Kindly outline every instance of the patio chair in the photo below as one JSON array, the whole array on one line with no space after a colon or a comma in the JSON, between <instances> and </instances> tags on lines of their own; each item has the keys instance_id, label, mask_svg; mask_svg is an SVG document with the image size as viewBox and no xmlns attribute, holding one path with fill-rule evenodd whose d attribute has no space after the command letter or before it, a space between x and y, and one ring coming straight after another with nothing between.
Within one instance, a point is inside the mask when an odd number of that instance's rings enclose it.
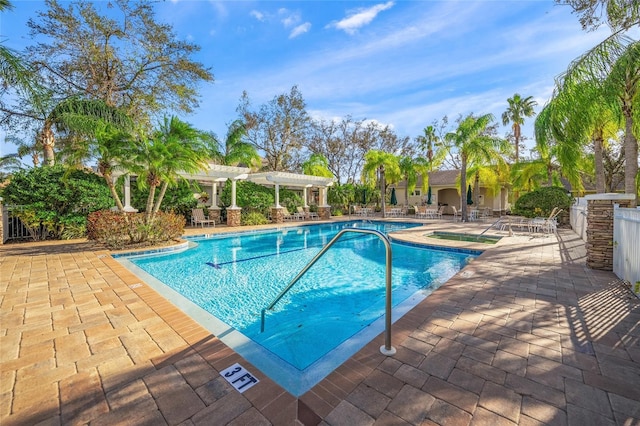
<instances>
[{"instance_id":1,"label":"patio chair","mask_svg":"<svg viewBox=\"0 0 640 426\"><path fill-rule=\"evenodd\" d=\"M416 219L426 219L427 217L427 215L426 208L422 206L414 206L415 216Z\"/></svg>"},{"instance_id":2,"label":"patio chair","mask_svg":"<svg viewBox=\"0 0 640 426\"><path fill-rule=\"evenodd\" d=\"M300 215L297 213L291 214L286 207L282 207L283 211L283 219L286 221L300 220L302 219Z\"/></svg>"},{"instance_id":3,"label":"patio chair","mask_svg":"<svg viewBox=\"0 0 640 426\"><path fill-rule=\"evenodd\" d=\"M303 207L297 206L297 210L299 217L303 220L318 220L319 218L318 214L314 212L309 211L308 213L305 212Z\"/></svg>"},{"instance_id":4,"label":"patio chair","mask_svg":"<svg viewBox=\"0 0 640 426\"><path fill-rule=\"evenodd\" d=\"M536 232L540 231L544 233L555 233L557 230L557 216L564 210L555 207L547 218L542 217L536 218L530 221L529 228L530 232Z\"/></svg>"},{"instance_id":5,"label":"patio chair","mask_svg":"<svg viewBox=\"0 0 640 426\"><path fill-rule=\"evenodd\" d=\"M199 225L204 228L204 225L211 226L215 227L215 220L211 219L207 219L204 214L203 208L196 208L192 210L191 223L193 227Z\"/></svg>"},{"instance_id":6,"label":"patio chair","mask_svg":"<svg viewBox=\"0 0 640 426\"><path fill-rule=\"evenodd\" d=\"M459 213L455 206L451 206L451 208L453 212L453 220L454 222L459 220L460 216L459 217ZM443 205L439 211L440 217L442 217L443 209L444 211L444 207Z\"/></svg>"}]
</instances>

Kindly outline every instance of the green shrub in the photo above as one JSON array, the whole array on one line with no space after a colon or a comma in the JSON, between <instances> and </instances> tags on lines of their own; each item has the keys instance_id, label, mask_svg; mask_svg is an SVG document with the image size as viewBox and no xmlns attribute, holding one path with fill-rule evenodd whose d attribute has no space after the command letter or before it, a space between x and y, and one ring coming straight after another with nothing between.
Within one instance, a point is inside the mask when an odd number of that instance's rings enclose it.
<instances>
[{"instance_id":1,"label":"green shrub","mask_svg":"<svg viewBox=\"0 0 640 426\"><path fill-rule=\"evenodd\" d=\"M201 187L195 182L190 182L182 180L174 187L168 187L161 204L160 210L164 212L173 212L181 215L186 218L190 217L192 208L197 208L198 200L194 198L194 193L201 192ZM139 188L136 184L131 186L131 205L141 212L145 210L148 194L148 189Z\"/></svg>"},{"instance_id":2,"label":"green shrub","mask_svg":"<svg viewBox=\"0 0 640 426\"><path fill-rule=\"evenodd\" d=\"M514 206L513 213L519 215L527 217L549 216L555 207L568 211L573 203L573 197L567 193L565 189L561 187L544 187L522 195L516 202Z\"/></svg>"},{"instance_id":3,"label":"green shrub","mask_svg":"<svg viewBox=\"0 0 640 426\"><path fill-rule=\"evenodd\" d=\"M268 214L270 207L274 205L275 201L273 189L262 186L252 182L244 181L238 181L236 184L236 204L244 210L259 212L264 215ZM225 207L231 206L231 183L227 182L220 195L220 204Z\"/></svg>"},{"instance_id":4,"label":"green shrub","mask_svg":"<svg viewBox=\"0 0 640 426\"><path fill-rule=\"evenodd\" d=\"M103 210L89 214L87 221L87 237L114 249L120 249L132 245L150 245L173 240L181 236L184 232L185 220L183 216L171 213L158 212L150 224L145 224L145 213L122 213L109 210Z\"/></svg>"},{"instance_id":5,"label":"green shrub","mask_svg":"<svg viewBox=\"0 0 640 426\"><path fill-rule=\"evenodd\" d=\"M241 225L246 226L257 225L261 225L271 223L262 213L258 212L249 212L245 213L243 212L241 216Z\"/></svg>"},{"instance_id":6,"label":"green shrub","mask_svg":"<svg viewBox=\"0 0 640 426\"><path fill-rule=\"evenodd\" d=\"M333 209L332 214L332 216L343 216L343 211L340 209Z\"/></svg>"},{"instance_id":7,"label":"green shrub","mask_svg":"<svg viewBox=\"0 0 640 426\"><path fill-rule=\"evenodd\" d=\"M76 169L69 169L61 165L47 167L41 167L18 171L12 177L11 181L1 193L5 204L11 204L23 206L17 215L28 229L34 239L57 238L75 238L83 236L83 229L86 225L86 216L91 212L108 208L114 205L108 188L101 177L92 172Z\"/></svg>"}]
</instances>

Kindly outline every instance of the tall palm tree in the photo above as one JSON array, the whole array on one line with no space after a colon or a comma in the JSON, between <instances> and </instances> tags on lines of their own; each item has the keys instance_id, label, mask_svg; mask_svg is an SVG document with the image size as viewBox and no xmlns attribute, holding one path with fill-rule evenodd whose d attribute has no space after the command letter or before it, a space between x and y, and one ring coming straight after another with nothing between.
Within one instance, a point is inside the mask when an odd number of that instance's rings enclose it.
<instances>
[{"instance_id":1,"label":"tall palm tree","mask_svg":"<svg viewBox=\"0 0 640 426\"><path fill-rule=\"evenodd\" d=\"M378 182L380 190L381 205L383 217L385 216L385 198L386 190L389 184L397 183L401 178L401 172L398 157L390 153L377 150L370 150L365 155L365 162L362 173L364 183L372 187Z\"/></svg>"},{"instance_id":2,"label":"tall palm tree","mask_svg":"<svg viewBox=\"0 0 640 426\"><path fill-rule=\"evenodd\" d=\"M486 114L477 117L471 114L460 121L456 130L445 135L445 141L449 151L453 150L457 151L461 163L460 180L461 189L460 194L460 201L463 221L467 221L468 217L465 189L467 185L466 177L467 173L467 167L470 162L480 162L484 160L488 162L495 158L497 153L504 148L505 141L492 135L491 129L494 119L493 114Z\"/></svg>"},{"instance_id":3,"label":"tall palm tree","mask_svg":"<svg viewBox=\"0 0 640 426\"><path fill-rule=\"evenodd\" d=\"M628 46L626 50L615 62L605 82L605 91L614 95L617 101L617 107L621 110L625 123L624 130L625 180L625 193L640 195L639 189L636 183L638 178L638 136L640 132L637 121L640 110L640 41L635 41Z\"/></svg>"},{"instance_id":4,"label":"tall palm tree","mask_svg":"<svg viewBox=\"0 0 640 426\"><path fill-rule=\"evenodd\" d=\"M625 156L625 193L637 194L638 190L636 183L638 171L638 141L634 131L637 127L636 120L639 92L638 87L640 80L640 42L628 37L619 31L615 33L593 48L572 62L565 73L556 81L556 91L561 92L584 82L599 85L601 90L607 93L606 99L616 98L616 102L612 106L618 109L624 117L625 123L625 140L624 144Z\"/></svg>"},{"instance_id":5,"label":"tall palm tree","mask_svg":"<svg viewBox=\"0 0 640 426\"><path fill-rule=\"evenodd\" d=\"M525 117L532 117L535 113L534 108L537 104L531 95L523 99L520 94L516 93L512 98L506 99L509 105L506 111L503 112L502 117L502 122L505 126L511 123L514 137L515 153L515 162L518 163L519 159L519 148L521 141L521 127L524 123Z\"/></svg>"},{"instance_id":6,"label":"tall palm tree","mask_svg":"<svg viewBox=\"0 0 640 426\"><path fill-rule=\"evenodd\" d=\"M413 192L416 186L419 177L422 177L422 190L426 192L428 183L428 175L430 163L427 159L419 157L415 158L404 156L399 159L399 165L402 177L405 181L405 201L408 205L409 193Z\"/></svg>"}]
</instances>

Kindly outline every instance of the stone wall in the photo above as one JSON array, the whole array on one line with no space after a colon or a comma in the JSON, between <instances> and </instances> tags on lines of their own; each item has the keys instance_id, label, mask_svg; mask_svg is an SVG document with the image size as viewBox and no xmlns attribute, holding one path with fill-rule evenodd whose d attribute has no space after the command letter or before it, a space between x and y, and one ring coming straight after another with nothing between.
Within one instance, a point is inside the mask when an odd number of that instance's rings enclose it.
<instances>
[{"instance_id":1,"label":"stone wall","mask_svg":"<svg viewBox=\"0 0 640 426\"><path fill-rule=\"evenodd\" d=\"M624 197L625 194L598 194L586 197L588 205L587 210L587 220L588 226L586 233L587 266L593 269L613 271L613 232L614 204L619 204L619 206L625 208L631 206L632 200Z\"/></svg>"}]
</instances>

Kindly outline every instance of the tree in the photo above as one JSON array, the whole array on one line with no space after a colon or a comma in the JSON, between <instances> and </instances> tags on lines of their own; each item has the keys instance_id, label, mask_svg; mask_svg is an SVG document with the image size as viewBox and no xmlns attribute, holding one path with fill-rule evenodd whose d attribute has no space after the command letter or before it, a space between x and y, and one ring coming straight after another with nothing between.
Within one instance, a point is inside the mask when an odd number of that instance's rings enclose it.
<instances>
[{"instance_id":1,"label":"tree","mask_svg":"<svg viewBox=\"0 0 640 426\"><path fill-rule=\"evenodd\" d=\"M634 133L634 112L637 108L638 81L640 76L640 49L638 42L627 36L626 32L640 23L640 2L621 0L555 0L562 4L569 4L581 16L580 20L585 30L595 29L603 23L601 16L606 11L606 22L614 32L599 44L571 63L567 71L555 84L561 89L568 85L574 85L578 82L590 80L606 87L607 91L618 93L619 106L625 118L625 193L639 194L638 183L640 179L638 172L638 146L637 137Z\"/></svg>"},{"instance_id":2,"label":"tree","mask_svg":"<svg viewBox=\"0 0 640 426\"><path fill-rule=\"evenodd\" d=\"M334 177L333 173L328 169L328 162L326 158L320 154L312 154L309 159L302 164L302 170L304 174L308 175L332 178Z\"/></svg>"},{"instance_id":3,"label":"tree","mask_svg":"<svg viewBox=\"0 0 640 426\"><path fill-rule=\"evenodd\" d=\"M571 63L566 72L557 81L555 90L559 93L566 92L585 84L596 86L597 90L603 94L603 99L608 103L608 107L618 111L619 116L624 117L625 150L625 193L637 194L636 182L638 171L638 143L636 133L635 115L640 103L640 97L638 87L640 83L640 43L623 37L615 38L611 37Z\"/></svg>"},{"instance_id":4,"label":"tree","mask_svg":"<svg viewBox=\"0 0 640 426\"><path fill-rule=\"evenodd\" d=\"M537 104L531 95L523 99L520 94L516 93L512 98L506 99L509 105L502 115L502 121L505 126L512 122L515 150L515 162L519 162L519 149L521 141L521 127L524 123L524 119L527 117L532 117L535 113L534 108Z\"/></svg>"},{"instance_id":5,"label":"tree","mask_svg":"<svg viewBox=\"0 0 640 426\"><path fill-rule=\"evenodd\" d=\"M449 151L455 150L460 158L461 168L460 175L461 197L460 199L463 222L468 220L465 189L467 185L466 177L467 173L467 167L470 162L483 160L490 161L496 156L496 152L504 147L504 141L494 136L495 130L493 123L494 118L492 114L486 114L477 117L470 113L468 116L460 120L456 130L445 135L445 142Z\"/></svg>"},{"instance_id":6,"label":"tree","mask_svg":"<svg viewBox=\"0 0 640 426\"><path fill-rule=\"evenodd\" d=\"M10 155L0 156L0 184L9 176L13 173L21 169L22 164L19 158L18 154L8 154Z\"/></svg>"},{"instance_id":7,"label":"tree","mask_svg":"<svg viewBox=\"0 0 640 426\"><path fill-rule=\"evenodd\" d=\"M210 135L212 144L210 151L214 160L224 165L233 166L243 165L251 168L256 167L260 164L261 158L253 145L244 140L247 133L246 128L242 120L235 120L229 127L224 144L221 148L215 135Z\"/></svg>"},{"instance_id":8,"label":"tree","mask_svg":"<svg viewBox=\"0 0 640 426\"><path fill-rule=\"evenodd\" d=\"M27 54L43 82L52 92L52 103L56 104L69 97L78 96L83 99L102 100L109 106L124 108L126 113L137 122L149 123L151 117L164 109L191 112L198 105L196 89L201 82L214 80L212 74L201 64L192 60L191 56L200 49L197 45L177 40L170 25L156 23L152 3L117 0L108 3L108 10L102 15L96 8L97 3L84 1L62 4L56 0L46 0L47 10L38 13L38 18L29 20L30 35L34 38L43 37L43 39L27 49ZM24 119L25 107L20 105L5 112L5 119L18 120Z\"/></svg>"},{"instance_id":9,"label":"tree","mask_svg":"<svg viewBox=\"0 0 640 426\"><path fill-rule=\"evenodd\" d=\"M422 177L422 190L426 192L428 184L428 171L429 173L431 163L426 159L419 157L414 158L407 156L402 156L399 161L399 165L402 177L405 181L405 199L408 204L409 195L415 188L419 177Z\"/></svg>"},{"instance_id":10,"label":"tree","mask_svg":"<svg viewBox=\"0 0 640 426\"><path fill-rule=\"evenodd\" d=\"M628 46L626 50L615 62L605 82L605 90L616 98L617 104L621 111L625 121L624 134L625 178L625 193L639 195L636 183L638 176L638 137L640 133L638 119L640 112L640 42L636 41Z\"/></svg>"},{"instance_id":11,"label":"tree","mask_svg":"<svg viewBox=\"0 0 640 426\"><path fill-rule=\"evenodd\" d=\"M41 89L37 79L29 62L17 52L3 45L4 41L0 44L0 94L4 94L10 87L20 95L28 95L32 96ZM8 0L0 0L0 11L13 10L13 5ZM0 97L0 108L4 108L4 97Z\"/></svg>"},{"instance_id":12,"label":"tree","mask_svg":"<svg viewBox=\"0 0 640 426\"><path fill-rule=\"evenodd\" d=\"M380 191L381 205L383 216L385 215L385 196L388 185L399 182L401 178L401 174L398 157L392 154L383 151L375 150L370 150L365 156L365 163L363 167L363 174L362 178L363 182L371 187L378 183Z\"/></svg>"},{"instance_id":13,"label":"tree","mask_svg":"<svg viewBox=\"0 0 640 426\"><path fill-rule=\"evenodd\" d=\"M603 152L607 147L608 141L614 139L622 127L622 116L615 106L615 99L606 93L600 84L591 80L585 80L572 85L565 84L562 90L555 91L554 96L541 112L536 120L536 148L546 162L548 169L548 186L551 186L551 156L557 158L562 170L563 176L567 177L573 188L578 191L583 191L583 174L588 171L582 166L586 161L585 150L592 149L594 154L591 159L595 173L596 192L600 193L605 192L605 175L603 159ZM553 141L553 146L548 145Z\"/></svg>"},{"instance_id":14,"label":"tree","mask_svg":"<svg viewBox=\"0 0 640 426\"><path fill-rule=\"evenodd\" d=\"M580 22L584 30L595 30L603 23L608 24L613 30L625 30L637 25L640 23L640 3L632 0L555 0L558 4L571 6L580 17Z\"/></svg>"},{"instance_id":15,"label":"tree","mask_svg":"<svg viewBox=\"0 0 640 426\"><path fill-rule=\"evenodd\" d=\"M312 122L309 131L309 135L306 142L306 146L312 153L321 154L328 160L328 168L336 177L339 182L355 182L361 175L365 154L371 150L378 150L405 155L414 155L415 153L408 137L398 137L389 126L381 126L378 122L364 120L354 120L350 115L339 121L335 120L327 121L321 120Z\"/></svg>"},{"instance_id":16,"label":"tree","mask_svg":"<svg viewBox=\"0 0 640 426\"><path fill-rule=\"evenodd\" d=\"M201 170L205 165L209 156L209 152L206 140L208 135L193 128L190 124L183 122L174 116L170 118L165 117L158 129L149 137L141 137L134 146L134 150L131 160L130 170L138 174L138 182L148 188L148 196L145 210L146 214L146 222L150 223L159 209L168 186L175 186L180 178L179 172L195 172ZM160 194L155 198L156 188L160 188Z\"/></svg>"},{"instance_id":17,"label":"tree","mask_svg":"<svg viewBox=\"0 0 640 426\"><path fill-rule=\"evenodd\" d=\"M244 91L237 111L242 115L247 133L247 140L257 149L265 153L266 169L273 171L292 171L299 168L301 152L310 120L306 110L306 104L297 86L293 86L288 94L282 94L275 97L268 103L261 106L258 111L252 111L248 93Z\"/></svg>"}]
</instances>

